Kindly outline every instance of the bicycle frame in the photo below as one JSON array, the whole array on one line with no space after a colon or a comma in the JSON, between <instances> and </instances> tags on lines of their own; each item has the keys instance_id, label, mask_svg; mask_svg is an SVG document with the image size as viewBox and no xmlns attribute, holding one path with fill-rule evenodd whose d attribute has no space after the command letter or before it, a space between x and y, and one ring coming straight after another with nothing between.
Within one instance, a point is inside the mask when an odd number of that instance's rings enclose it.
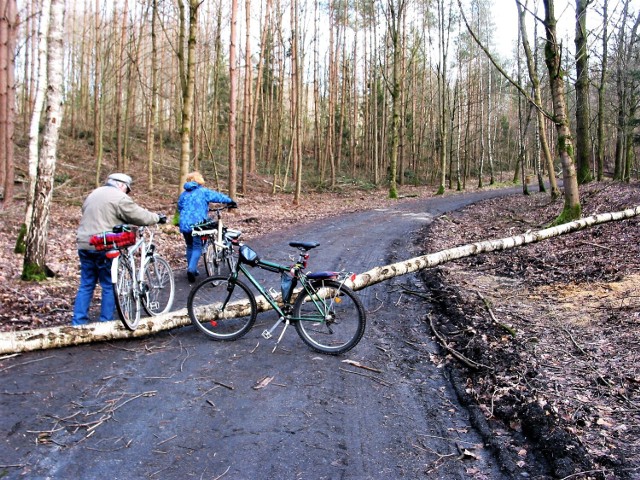
<instances>
[{"instance_id":1,"label":"bicycle frame","mask_svg":"<svg viewBox=\"0 0 640 480\"><path fill-rule=\"evenodd\" d=\"M239 261L234 272L230 276L231 281L237 279L240 272L246 277L249 282L253 285L279 316L278 320L271 328L263 330L262 335L266 340L273 336L273 331L284 321L285 325L275 346L280 342L288 325L292 322L301 321L319 323L324 320L325 311L320 302L322 295L311 287L311 281L304 272L309 254L301 252L299 260L292 267L264 260L257 260L255 267L274 273L291 273L312 300L322 318L316 319L293 317L290 310L297 296L292 293L288 300L283 298L281 308L276 299L250 272L246 265ZM323 272L325 274L313 279L321 280L338 279L341 272ZM339 281L342 286L348 276L346 276Z\"/></svg>"},{"instance_id":2,"label":"bicycle frame","mask_svg":"<svg viewBox=\"0 0 640 480\"><path fill-rule=\"evenodd\" d=\"M129 247L126 247L127 255L135 273L136 287L142 282L144 281L144 275L145 267L153 253L155 247L152 242L153 240L154 232L150 230L149 239L145 240L144 232L147 227L139 227L139 237L135 244ZM113 261L111 268L111 272L112 282L116 283L119 262L122 251L122 249ZM136 265L135 253L140 250L140 266Z\"/></svg>"}]
</instances>

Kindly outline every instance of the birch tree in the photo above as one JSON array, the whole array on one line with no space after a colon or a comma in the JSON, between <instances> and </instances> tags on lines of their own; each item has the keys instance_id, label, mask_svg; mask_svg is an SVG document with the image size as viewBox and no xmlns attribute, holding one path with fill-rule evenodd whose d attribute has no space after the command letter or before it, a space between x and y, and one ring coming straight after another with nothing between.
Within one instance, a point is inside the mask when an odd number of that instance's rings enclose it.
<instances>
[{"instance_id":1,"label":"birch tree","mask_svg":"<svg viewBox=\"0 0 640 480\"><path fill-rule=\"evenodd\" d=\"M38 77L35 84L35 92L29 132L28 169L29 187L27 191L25 220L16 244L16 253L25 253L25 241L31 226L33 207L33 202L38 170L40 122L45 99L47 76L47 46L51 5L51 0L43 0L38 22L38 36L37 65Z\"/></svg>"},{"instance_id":2,"label":"birch tree","mask_svg":"<svg viewBox=\"0 0 640 480\"><path fill-rule=\"evenodd\" d=\"M26 280L43 279L48 275L52 275L45 263L47 251L48 226L55 171L57 147L62 116L62 99L64 52L63 47L65 0L51 0L50 20L49 25L47 47L47 70L46 115L33 198L32 214L29 231L26 240L26 250L23 264L22 279Z\"/></svg>"}]
</instances>

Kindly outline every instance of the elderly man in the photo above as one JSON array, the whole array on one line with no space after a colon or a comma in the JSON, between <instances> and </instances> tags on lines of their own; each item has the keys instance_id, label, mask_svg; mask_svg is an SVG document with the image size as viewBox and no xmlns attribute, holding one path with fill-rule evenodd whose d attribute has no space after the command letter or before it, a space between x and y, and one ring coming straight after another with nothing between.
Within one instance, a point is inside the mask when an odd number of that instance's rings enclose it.
<instances>
[{"instance_id":1,"label":"elderly man","mask_svg":"<svg viewBox=\"0 0 640 480\"><path fill-rule=\"evenodd\" d=\"M88 313L96 285L99 280L102 290L100 321L112 321L115 308L115 301L111 278L111 259L107 258L105 251L98 251L88 243L92 235L112 230L118 224L149 225L166 222L166 215L153 213L137 205L127 194L131 191L132 177L123 173L112 173L107 179L104 185L91 192L84 201L82 208L82 215L77 232L77 245L80 262L81 275L79 288L76 296L72 321L73 326L86 324L89 320Z\"/></svg>"}]
</instances>

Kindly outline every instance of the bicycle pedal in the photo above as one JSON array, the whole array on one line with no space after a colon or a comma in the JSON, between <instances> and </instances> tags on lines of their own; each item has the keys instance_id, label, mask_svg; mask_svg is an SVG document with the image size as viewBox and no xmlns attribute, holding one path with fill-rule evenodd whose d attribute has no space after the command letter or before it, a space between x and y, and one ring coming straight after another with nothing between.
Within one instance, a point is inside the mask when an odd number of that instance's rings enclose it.
<instances>
[{"instance_id":1,"label":"bicycle pedal","mask_svg":"<svg viewBox=\"0 0 640 480\"><path fill-rule=\"evenodd\" d=\"M265 329L262 333L262 337L266 339L270 339L273 336L270 331Z\"/></svg>"}]
</instances>

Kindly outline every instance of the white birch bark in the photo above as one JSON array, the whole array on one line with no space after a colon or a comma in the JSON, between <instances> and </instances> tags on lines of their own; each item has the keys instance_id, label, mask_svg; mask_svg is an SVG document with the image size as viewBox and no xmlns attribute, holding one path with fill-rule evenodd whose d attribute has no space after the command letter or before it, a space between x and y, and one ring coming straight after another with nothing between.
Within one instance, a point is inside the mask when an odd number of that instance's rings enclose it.
<instances>
[{"instance_id":1,"label":"white birch bark","mask_svg":"<svg viewBox=\"0 0 640 480\"><path fill-rule=\"evenodd\" d=\"M25 217L26 234L28 234L31 224L31 220L33 208L33 199L35 190L37 174L39 149L38 146L40 121L44 104L47 81L47 71L46 67L49 23L50 19L50 14L51 0L42 0L41 12L39 17L38 38L38 56L37 60L38 70L38 76L37 80L33 111L30 124L29 135L28 164L29 186L26 203L27 207Z\"/></svg>"},{"instance_id":2,"label":"white birch bark","mask_svg":"<svg viewBox=\"0 0 640 480\"><path fill-rule=\"evenodd\" d=\"M349 282L349 286L357 291L397 276L419 271L458 259L479 254L508 249L552 238L564 234L581 230L598 224L627 219L640 215L640 205L622 211L600 214L550 228L500 239L488 240L449 249L384 266L377 267L357 275L353 282ZM70 346L94 342L141 337L162 331L189 325L190 321L186 308L163 315L142 319L138 328L133 332L125 329L119 321L101 322L85 325L80 327L62 326L15 332L0 332L0 354L6 354ZM263 297L257 297L258 312L267 311L270 307Z\"/></svg>"}]
</instances>

